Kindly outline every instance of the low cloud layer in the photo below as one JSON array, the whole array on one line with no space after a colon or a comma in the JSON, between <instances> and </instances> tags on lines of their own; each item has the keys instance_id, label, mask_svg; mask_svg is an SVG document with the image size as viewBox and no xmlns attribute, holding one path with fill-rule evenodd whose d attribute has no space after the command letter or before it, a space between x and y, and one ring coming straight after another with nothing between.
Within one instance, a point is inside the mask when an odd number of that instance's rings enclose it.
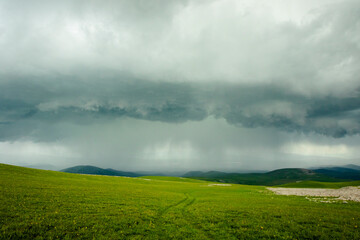
<instances>
[{"instance_id":1,"label":"low cloud layer","mask_svg":"<svg viewBox=\"0 0 360 240\"><path fill-rule=\"evenodd\" d=\"M360 133L360 95L348 97L326 96L317 96L311 97L284 91L283 89L267 85L257 86L244 86L232 83L226 84L203 84L151 82L125 78L111 80L103 79L99 87L96 80L83 82L79 80L65 80L65 84L54 80L41 80L37 83L13 80L0 83L1 107L1 132L0 137L4 140L15 137L30 137L40 140L48 134L40 132L43 126L38 124L56 124L64 121L80 124L90 124L113 119L126 117L144 120L174 123L182 123L188 121L201 121L209 117L224 119L230 124L241 127L247 127L251 128L260 127L274 128L283 131L312 132L337 138ZM29 129L24 129L18 125L25 127Z\"/></svg>"},{"instance_id":2,"label":"low cloud layer","mask_svg":"<svg viewBox=\"0 0 360 240\"><path fill-rule=\"evenodd\" d=\"M26 2L13 0L0 2L0 141L7 144L15 142L24 147L24 143L59 144L60 148L68 146L78 160L86 155L82 136L93 132L94 128L105 129L116 128L125 123L134 131L130 122L141 122L144 132L151 125L160 137L170 125L172 130L162 138L128 143L125 135L118 136L119 141L128 146L121 155L116 148L108 148L107 159L108 165L130 166L140 168L159 160L159 165L167 166L166 159L177 162L177 168L202 167L207 160L210 166L216 167L227 161L229 168L237 162L236 157L257 159L267 167L288 165L282 151L290 138L300 147L303 141L316 145L317 138L323 139L322 146L344 146L350 149L359 140L360 126L360 2L355 0L289 1L199 1L76 1L51 2L38 0ZM200 136L207 130L215 134L213 128L218 124L232 130L226 133L218 133L218 139L207 146L209 151L217 144L222 146L212 154L217 160L206 155ZM242 141L255 132L253 145L260 144L263 153L269 151L273 154L247 154ZM196 124L200 125L180 140L173 142L179 132L173 128L185 129ZM259 139L271 137L278 138L279 145L274 146ZM107 148L100 144L92 154L94 160ZM237 144L223 139L231 139L234 131L242 134ZM278 158L284 158L273 164L265 164L266 160ZM292 148L289 154L301 155ZM108 130L113 142L117 137ZM124 130L131 139L134 133ZM122 160L116 160L115 155L121 156ZM352 160L354 154L345 157ZM305 161L300 155L298 162Z\"/></svg>"}]
</instances>

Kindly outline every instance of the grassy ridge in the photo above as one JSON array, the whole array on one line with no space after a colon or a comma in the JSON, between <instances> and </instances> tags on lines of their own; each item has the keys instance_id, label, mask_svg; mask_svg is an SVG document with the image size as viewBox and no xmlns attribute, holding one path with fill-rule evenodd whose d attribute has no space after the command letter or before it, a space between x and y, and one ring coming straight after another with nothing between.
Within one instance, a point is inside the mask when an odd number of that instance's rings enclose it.
<instances>
[{"instance_id":1,"label":"grassy ridge","mask_svg":"<svg viewBox=\"0 0 360 240\"><path fill-rule=\"evenodd\" d=\"M336 189L349 186L360 186L360 181L344 182L326 182L308 181L300 181L302 182L290 183L276 186L278 187L282 187L299 188L331 188Z\"/></svg>"},{"instance_id":2,"label":"grassy ridge","mask_svg":"<svg viewBox=\"0 0 360 240\"><path fill-rule=\"evenodd\" d=\"M203 173L204 172L190 172L184 175L185 176L190 178L209 181L213 181L231 183L243 184L254 185L273 186L277 185L290 183L295 182L301 180L318 181L325 182L342 182L347 180L331 177L305 169L293 168L286 168L284 169L280 169L265 173L228 173L212 171Z\"/></svg>"},{"instance_id":3,"label":"grassy ridge","mask_svg":"<svg viewBox=\"0 0 360 240\"><path fill-rule=\"evenodd\" d=\"M328 204L311 202L302 197L291 197L274 195L263 187L255 186L233 185L229 187L211 185L209 182L184 182L183 178L161 181L160 177L150 181L139 178L133 178L81 175L23 168L0 164L0 239L72 239L76 238L109 239L266 239L360 239L360 204L351 202L347 204L339 203Z\"/></svg>"}]
</instances>

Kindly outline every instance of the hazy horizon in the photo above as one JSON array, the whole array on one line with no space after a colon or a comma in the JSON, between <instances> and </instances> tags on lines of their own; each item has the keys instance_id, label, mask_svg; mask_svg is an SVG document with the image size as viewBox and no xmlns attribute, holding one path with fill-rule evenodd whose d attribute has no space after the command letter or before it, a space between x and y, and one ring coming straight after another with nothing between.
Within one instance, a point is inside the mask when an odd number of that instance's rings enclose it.
<instances>
[{"instance_id":1,"label":"hazy horizon","mask_svg":"<svg viewBox=\"0 0 360 240\"><path fill-rule=\"evenodd\" d=\"M262 169L258 168L250 169L234 169L216 168L218 169L213 168L209 169L210 168L194 169L189 168L187 169L177 169L155 170L157 169L152 170L130 169L121 169L113 168L105 166L101 166L86 164L75 165L71 165L59 168L53 165L47 164L34 164L32 165L14 165L17 166L31 168L45 170L61 171L69 168L81 166L89 166L96 167L104 169L112 169L120 171L129 172L139 173L144 174L148 173L151 174L167 174L173 176L180 176L188 172L194 172L198 171L205 172L217 171L231 173L261 173L268 172L281 169L288 169L284 167L269 169ZM316 165L304 167L302 166L292 166L287 168L301 169L318 169L325 168L338 167L351 168L350 165L352 165L360 167L359 165L353 164L345 164L340 165Z\"/></svg>"},{"instance_id":2,"label":"hazy horizon","mask_svg":"<svg viewBox=\"0 0 360 240\"><path fill-rule=\"evenodd\" d=\"M58 169L79 165L90 165L127 171L180 171L197 170L248 171L259 170L263 171L281 168L355 164L360 166L360 64L360 0L291 0L287 1L273 0L222 0L201 1L187 0L165 1L48 1L42 0L26 1L0 1L0 162L17 165L51 165Z\"/></svg>"}]
</instances>

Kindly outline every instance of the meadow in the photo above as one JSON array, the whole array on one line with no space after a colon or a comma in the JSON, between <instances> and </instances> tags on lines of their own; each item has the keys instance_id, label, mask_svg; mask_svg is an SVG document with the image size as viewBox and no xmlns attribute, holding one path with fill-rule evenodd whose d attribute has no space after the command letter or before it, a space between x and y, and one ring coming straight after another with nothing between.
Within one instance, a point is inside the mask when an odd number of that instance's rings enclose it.
<instances>
[{"instance_id":1,"label":"meadow","mask_svg":"<svg viewBox=\"0 0 360 240\"><path fill-rule=\"evenodd\" d=\"M146 177L136 178L82 175L32 169L0 164L0 239L7 239L360 239L360 203L354 202L344 203L340 201L330 203L312 202L303 197L275 195L262 186L251 186L235 184L228 186L218 186L206 181L169 177Z\"/></svg>"}]
</instances>

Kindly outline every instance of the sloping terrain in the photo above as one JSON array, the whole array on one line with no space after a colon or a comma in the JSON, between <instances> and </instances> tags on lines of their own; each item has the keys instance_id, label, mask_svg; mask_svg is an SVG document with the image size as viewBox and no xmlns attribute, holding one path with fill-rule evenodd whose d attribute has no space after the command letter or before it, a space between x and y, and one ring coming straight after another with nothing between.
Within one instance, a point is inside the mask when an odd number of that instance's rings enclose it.
<instances>
[{"instance_id":1,"label":"sloping terrain","mask_svg":"<svg viewBox=\"0 0 360 240\"><path fill-rule=\"evenodd\" d=\"M348 165L340 167L327 167L310 170L309 169L295 168L280 169L269 172L261 173L228 173L217 171L202 172L200 171L191 171L181 176L183 177L209 181L213 181L233 183L255 185L261 185L270 186L296 182L301 181L340 182L344 181L360 180L360 170L357 170L358 166L356 165ZM85 174L98 175L119 176L136 177L148 175L145 171L143 174L139 173L119 171L111 168L105 169L93 166L86 165L82 165L60 170L63 172ZM165 176L167 175L160 172L158 176Z\"/></svg>"},{"instance_id":2,"label":"sloping terrain","mask_svg":"<svg viewBox=\"0 0 360 240\"><path fill-rule=\"evenodd\" d=\"M355 202L341 203L320 203L310 201L304 197L285 196L275 195L263 187L232 184L217 184L199 181L186 181L181 178L150 177L146 178L132 178L84 175L31 169L0 164L0 239L199 239L360 239L359 223L360 219L360 204Z\"/></svg>"}]
</instances>

